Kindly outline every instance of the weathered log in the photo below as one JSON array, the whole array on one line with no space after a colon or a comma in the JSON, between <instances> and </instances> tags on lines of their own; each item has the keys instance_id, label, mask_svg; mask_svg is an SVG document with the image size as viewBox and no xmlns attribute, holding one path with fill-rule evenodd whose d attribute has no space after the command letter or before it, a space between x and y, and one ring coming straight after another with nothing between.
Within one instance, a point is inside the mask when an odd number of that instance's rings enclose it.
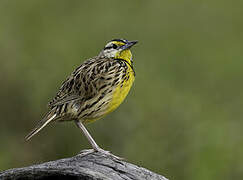
<instances>
[{"instance_id":1,"label":"weathered log","mask_svg":"<svg viewBox=\"0 0 243 180\"><path fill-rule=\"evenodd\" d=\"M77 180L81 179L84 180L169 180L161 175L152 172L146 169L132 164L124 161L122 159L118 158L110 153L108 154L98 152L94 152L91 150L85 150L80 152L80 154L70 158L61 159L44 163L21 168L10 169L5 171L0 172L0 179L6 180L7 179L15 180L26 180L35 179L42 180L46 179Z\"/></svg>"}]
</instances>

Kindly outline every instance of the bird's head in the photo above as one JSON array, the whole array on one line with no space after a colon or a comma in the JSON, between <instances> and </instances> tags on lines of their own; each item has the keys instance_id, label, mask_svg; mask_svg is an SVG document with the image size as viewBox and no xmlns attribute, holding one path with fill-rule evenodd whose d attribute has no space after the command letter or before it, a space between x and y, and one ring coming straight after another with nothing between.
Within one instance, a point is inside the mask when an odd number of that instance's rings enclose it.
<instances>
[{"instance_id":1,"label":"bird's head","mask_svg":"<svg viewBox=\"0 0 243 180\"><path fill-rule=\"evenodd\" d=\"M108 58L114 58L114 59L118 58L123 59L128 61L132 61L132 54L130 50L130 48L138 42L139 41L130 41L123 39L113 39L105 45L104 49L100 52L100 56L102 56Z\"/></svg>"}]
</instances>

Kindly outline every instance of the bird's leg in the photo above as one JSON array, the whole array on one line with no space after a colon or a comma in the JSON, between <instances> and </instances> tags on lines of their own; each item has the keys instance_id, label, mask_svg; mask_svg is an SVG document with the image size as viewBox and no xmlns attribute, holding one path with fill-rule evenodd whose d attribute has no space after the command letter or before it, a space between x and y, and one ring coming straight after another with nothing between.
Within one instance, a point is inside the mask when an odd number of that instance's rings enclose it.
<instances>
[{"instance_id":1,"label":"bird's leg","mask_svg":"<svg viewBox=\"0 0 243 180\"><path fill-rule=\"evenodd\" d=\"M83 122L78 121L80 120L75 120L75 122L78 128L80 128L88 140L95 152L96 151L100 151L101 149L96 143L90 134L82 123Z\"/></svg>"},{"instance_id":2,"label":"bird's leg","mask_svg":"<svg viewBox=\"0 0 243 180\"><path fill-rule=\"evenodd\" d=\"M90 152L89 150L86 152L83 153L87 154L92 153L94 151L102 153L113 157L119 160L121 160L123 159L119 157L112 154L108 151L104 150L98 146L94 140L85 127L79 120L75 120L75 122L78 127L79 128L80 128L90 143L93 149L94 150Z\"/></svg>"}]
</instances>

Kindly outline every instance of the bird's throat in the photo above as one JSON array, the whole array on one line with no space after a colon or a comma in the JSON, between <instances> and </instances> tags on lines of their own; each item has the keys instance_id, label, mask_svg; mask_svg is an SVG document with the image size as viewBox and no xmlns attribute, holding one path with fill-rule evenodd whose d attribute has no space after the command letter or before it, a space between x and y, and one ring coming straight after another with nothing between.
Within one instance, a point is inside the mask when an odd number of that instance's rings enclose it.
<instances>
[{"instance_id":1,"label":"bird's throat","mask_svg":"<svg viewBox=\"0 0 243 180\"><path fill-rule=\"evenodd\" d=\"M124 50L118 53L117 54L115 58L116 59L122 59L126 61L131 65L132 65L132 54L130 50L131 49L127 49L125 50Z\"/></svg>"}]
</instances>

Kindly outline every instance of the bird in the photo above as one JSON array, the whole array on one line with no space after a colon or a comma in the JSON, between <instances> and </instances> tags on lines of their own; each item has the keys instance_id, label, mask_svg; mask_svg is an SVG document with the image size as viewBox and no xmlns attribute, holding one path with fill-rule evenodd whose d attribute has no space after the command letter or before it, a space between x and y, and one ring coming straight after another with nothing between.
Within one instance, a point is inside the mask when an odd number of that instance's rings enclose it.
<instances>
[{"instance_id":1,"label":"bird","mask_svg":"<svg viewBox=\"0 0 243 180\"><path fill-rule=\"evenodd\" d=\"M79 127L91 145L93 151L105 152L106 151L99 147L86 128L84 124L90 123L102 118L116 109L123 101L127 95L135 79L135 72L133 64L133 59L131 51L131 47L138 43L138 41L129 41L125 39L114 39L109 41L97 56L90 58L85 61L72 72L62 84L57 92L55 97L49 102L48 106L49 110L30 133L24 139L28 141L48 124L52 122L74 121L78 128Z\"/></svg>"}]
</instances>

